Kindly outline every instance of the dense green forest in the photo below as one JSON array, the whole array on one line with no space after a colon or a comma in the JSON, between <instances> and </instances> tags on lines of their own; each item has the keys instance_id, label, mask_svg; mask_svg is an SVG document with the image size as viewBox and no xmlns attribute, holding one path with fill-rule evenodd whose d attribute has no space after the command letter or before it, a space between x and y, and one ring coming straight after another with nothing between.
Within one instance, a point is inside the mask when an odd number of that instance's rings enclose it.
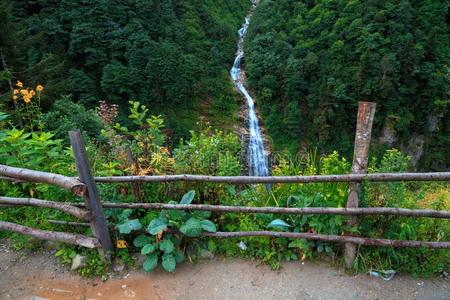
<instances>
[{"instance_id":1,"label":"dense green forest","mask_svg":"<svg viewBox=\"0 0 450 300\"><path fill-rule=\"evenodd\" d=\"M422 147L416 138L424 140L424 156L418 167L437 169L449 168L450 131L449 100L450 75L449 12L448 0L405 0L397 1L375 0L315 0L302 1L280 0L262 0L253 16L246 41L246 60L249 82L257 97L265 125L276 149L287 149L294 153L302 148L309 149L316 147L324 152L336 149L351 156L358 101L373 101L377 103L375 127L375 137L380 137L383 132L394 134L389 137L395 141L390 145L414 153L414 149ZM384 143L379 143L378 152L382 153Z\"/></svg>"},{"instance_id":2,"label":"dense green forest","mask_svg":"<svg viewBox=\"0 0 450 300\"><path fill-rule=\"evenodd\" d=\"M98 101L103 100L119 104L123 112L120 116L124 120L129 99L138 100L148 105L154 113L162 113L169 127L177 137L187 135L201 117L217 126L226 127L235 120L229 116L236 115L237 103L227 71L233 59L238 29L250 5L250 1L232 0L227 1L199 0L153 0L99 1L73 0L55 1L51 0L25 1L5 0L0 3L0 48L3 60L0 76L0 92L3 96L1 104L11 103L11 92L8 80L20 80L29 84L45 84L46 91L41 104L45 111L51 108L52 103L63 95L71 95L72 99L88 107L98 106Z\"/></svg>"},{"instance_id":3,"label":"dense green forest","mask_svg":"<svg viewBox=\"0 0 450 300\"><path fill-rule=\"evenodd\" d=\"M82 129L93 176L196 174L237 176L245 173L246 168L241 138L231 128L238 123L238 98L228 74L236 50L237 32L252 3L247 0L26 0L1 0L0 5L0 164L74 177L78 175L67 132L76 128ZM351 170L351 153L358 100L377 101L374 145L368 168L369 173L407 172L412 160L404 153L410 140L418 140L424 136L426 154L419 167L434 169L449 168L449 66L448 8L444 1L336 1L314 1L262 0L255 12L248 31L245 58L249 82L277 155L271 167L273 176L348 174ZM172 273L178 263L216 255L257 259L277 270L283 261L312 259L327 256L337 265L343 264L341 244L327 241L270 237L215 238L202 233L269 230L339 236L355 234L368 238L441 242L450 240L449 219L419 218L379 215L358 217L359 223L352 227L342 215L306 215L219 213L193 210L189 211L105 208L104 212L115 247L111 257L131 267L138 263L137 252L144 256L143 269L148 272L159 266ZM108 202L149 202L264 207L305 208L346 207L349 185L343 182L301 184L241 185L181 181L158 183L145 182L97 184L100 198ZM0 221L38 229L74 232L90 236L94 234L90 228L67 223L81 220L49 207L8 206L19 197L42 199L79 204L82 198L54 186L4 177L6 168L1 167L0 194L6 206L0 206ZM450 210L449 182L375 182L363 181L359 206L445 210ZM450 253L447 249L360 246L353 268L359 271L393 269L418 274L448 274ZM82 275L108 277L112 265L101 260L98 252L67 244L57 244L55 255L61 263L69 266L78 253L86 256L86 265L77 270ZM15 249L38 249L44 245L26 235L1 229L0 243L5 237ZM377 140L385 130L395 132L397 149L389 149ZM292 155L304 150L312 150L303 155ZM195 124L210 121L212 126Z\"/></svg>"}]
</instances>

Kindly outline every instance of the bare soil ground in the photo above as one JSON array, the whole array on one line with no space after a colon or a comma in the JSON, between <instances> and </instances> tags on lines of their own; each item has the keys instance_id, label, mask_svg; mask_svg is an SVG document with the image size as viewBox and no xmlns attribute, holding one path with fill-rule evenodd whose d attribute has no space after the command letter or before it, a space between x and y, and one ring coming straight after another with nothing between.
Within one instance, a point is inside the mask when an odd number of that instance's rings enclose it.
<instances>
[{"instance_id":1,"label":"bare soil ground","mask_svg":"<svg viewBox=\"0 0 450 300\"><path fill-rule=\"evenodd\" d=\"M252 261L234 260L218 258L194 264L185 263L178 267L173 275L160 270L147 274L140 270L130 270L113 276L104 283L99 279L85 279L59 265L50 251L40 251L36 253L15 252L4 245L0 245L0 300L19 299L92 299L149 299L243 299L378 299L450 299L450 282L449 278L416 279L406 275L397 275L392 281L386 281L363 274L353 276L347 275L341 270L335 269L324 263L300 262L285 263L280 271L272 271L266 266Z\"/></svg>"}]
</instances>

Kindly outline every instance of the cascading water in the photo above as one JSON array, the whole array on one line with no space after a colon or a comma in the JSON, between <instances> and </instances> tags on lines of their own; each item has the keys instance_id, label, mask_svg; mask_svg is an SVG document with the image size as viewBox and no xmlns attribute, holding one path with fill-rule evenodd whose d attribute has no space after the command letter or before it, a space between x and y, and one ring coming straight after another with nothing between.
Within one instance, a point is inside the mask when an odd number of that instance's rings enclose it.
<instances>
[{"instance_id":1,"label":"cascading water","mask_svg":"<svg viewBox=\"0 0 450 300\"><path fill-rule=\"evenodd\" d=\"M256 114L254 102L253 98L250 95L244 85L245 81L245 74L241 70L241 61L244 56L244 38L251 18L246 16L244 25L239 30L240 38L238 44L238 48L233 66L230 72L231 77L236 87L245 97L247 102L248 110L249 137L248 148L248 152L249 174L255 176L269 176L268 158L265 152L264 145L258 119Z\"/></svg>"}]
</instances>

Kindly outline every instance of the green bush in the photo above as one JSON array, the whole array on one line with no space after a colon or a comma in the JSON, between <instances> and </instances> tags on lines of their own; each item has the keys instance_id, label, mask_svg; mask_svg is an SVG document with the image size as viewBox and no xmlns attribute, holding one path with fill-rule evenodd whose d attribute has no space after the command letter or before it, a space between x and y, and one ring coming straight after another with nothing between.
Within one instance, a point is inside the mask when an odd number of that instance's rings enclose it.
<instances>
[{"instance_id":1,"label":"green bush","mask_svg":"<svg viewBox=\"0 0 450 300\"><path fill-rule=\"evenodd\" d=\"M62 139L67 144L69 140L68 136L68 132L72 130L79 129L86 135L92 138L97 138L100 136L100 132L103 127L100 117L99 117L94 109L86 109L82 104L74 102L70 96L64 96L54 102L54 103L50 111L44 114L43 121L45 129L54 133L55 138Z\"/></svg>"}]
</instances>

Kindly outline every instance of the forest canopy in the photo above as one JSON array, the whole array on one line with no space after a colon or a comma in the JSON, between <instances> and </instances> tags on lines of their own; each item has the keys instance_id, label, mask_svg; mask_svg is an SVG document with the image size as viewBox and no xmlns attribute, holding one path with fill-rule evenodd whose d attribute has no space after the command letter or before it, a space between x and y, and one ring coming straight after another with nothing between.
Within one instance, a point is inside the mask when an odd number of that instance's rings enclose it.
<instances>
[{"instance_id":1,"label":"forest canopy","mask_svg":"<svg viewBox=\"0 0 450 300\"><path fill-rule=\"evenodd\" d=\"M375 126L375 137L381 137L380 142L387 141L388 146L398 146L414 155L422 142L425 155L421 166L440 169L450 166L448 152L450 148L449 94L450 80L449 7L447 1L439 0L416 1L410 0L393 1L373 0L369 1L319 0L314 1L262 0L253 17L246 42L248 76L250 84L256 94L267 130L277 150L286 149L295 152L302 148L310 149L316 147L324 152L337 149L350 156L354 137L357 101L372 101L377 103Z\"/></svg>"},{"instance_id":2,"label":"forest canopy","mask_svg":"<svg viewBox=\"0 0 450 300\"><path fill-rule=\"evenodd\" d=\"M74 0L55 1L51 0L27 1L6 0L0 3L0 49L4 60L0 80L0 93L3 104L10 103L10 89L8 79L34 83L45 83L46 93L42 104L44 109L49 109L52 103L62 95L71 94L76 101L88 107L97 106L99 100L120 104L123 111L123 119L126 120L126 107L130 99L136 99L150 106L155 113L176 111L166 116L169 126L177 132L188 136L188 130L197 119L197 115L211 115L210 119L214 121L215 109L233 109L232 104L236 102L227 71L233 59L238 29L250 5L250 1L232 0L227 1L197 0L178 1L174 0L132 0L120 1L102 0L98 1ZM199 102L208 106L206 113L198 110Z\"/></svg>"}]
</instances>

